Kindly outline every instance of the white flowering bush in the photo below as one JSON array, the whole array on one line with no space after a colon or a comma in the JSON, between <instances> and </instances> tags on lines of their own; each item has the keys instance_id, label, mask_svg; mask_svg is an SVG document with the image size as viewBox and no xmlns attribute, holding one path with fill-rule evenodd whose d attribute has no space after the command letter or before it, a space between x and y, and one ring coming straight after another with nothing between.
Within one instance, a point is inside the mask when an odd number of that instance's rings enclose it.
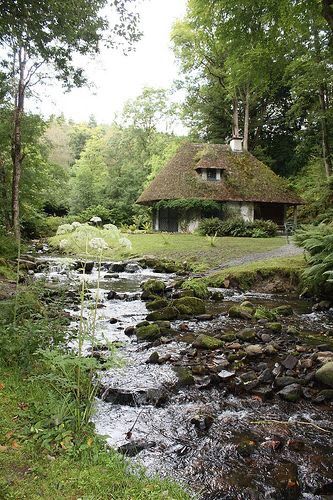
<instances>
[{"instance_id":1,"label":"white flowering bush","mask_svg":"<svg viewBox=\"0 0 333 500\"><path fill-rule=\"evenodd\" d=\"M74 254L86 254L99 256L103 255L112 256L112 250L122 250L128 253L132 247L130 240L124 237L116 226L112 224L107 224L103 227L99 227L86 223L84 224L78 223L66 224L59 226L56 236L50 239L50 243L63 252Z\"/></svg>"},{"instance_id":2,"label":"white flowering bush","mask_svg":"<svg viewBox=\"0 0 333 500\"><path fill-rule=\"evenodd\" d=\"M71 225L73 224L64 224L59 226L56 233L57 235L61 235L69 233L75 230L75 228Z\"/></svg>"}]
</instances>

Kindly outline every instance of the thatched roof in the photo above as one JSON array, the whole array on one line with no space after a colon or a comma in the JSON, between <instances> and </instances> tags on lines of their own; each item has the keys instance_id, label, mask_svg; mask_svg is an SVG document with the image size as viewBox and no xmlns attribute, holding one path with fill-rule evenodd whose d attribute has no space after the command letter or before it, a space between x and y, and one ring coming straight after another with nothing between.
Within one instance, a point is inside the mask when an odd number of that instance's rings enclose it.
<instances>
[{"instance_id":1,"label":"thatched roof","mask_svg":"<svg viewBox=\"0 0 333 500\"><path fill-rule=\"evenodd\" d=\"M183 143L175 155L160 172L140 196L137 202L143 204L152 204L160 200L183 199L193 198L220 201L244 201L280 203L295 205L303 203L301 199L288 188L286 181L278 176L268 167L249 153L235 153L230 150L229 146L217 144L203 144ZM218 168L223 169L222 181L213 182L203 180L197 172L197 168Z\"/></svg>"}]
</instances>

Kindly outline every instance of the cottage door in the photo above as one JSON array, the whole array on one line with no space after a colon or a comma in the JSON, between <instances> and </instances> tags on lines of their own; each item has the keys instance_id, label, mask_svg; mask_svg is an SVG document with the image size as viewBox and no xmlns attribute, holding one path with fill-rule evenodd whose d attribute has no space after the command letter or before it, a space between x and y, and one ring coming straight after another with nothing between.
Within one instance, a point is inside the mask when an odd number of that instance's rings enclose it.
<instances>
[{"instance_id":1,"label":"cottage door","mask_svg":"<svg viewBox=\"0 0 333 500\"><path fill-rule=\"evenodd\" d=\"M159 231L170 232L178 232L178 215L177 211L172 209L167 208L163 208L159 210Z\"/></svg>"}]
</instances>

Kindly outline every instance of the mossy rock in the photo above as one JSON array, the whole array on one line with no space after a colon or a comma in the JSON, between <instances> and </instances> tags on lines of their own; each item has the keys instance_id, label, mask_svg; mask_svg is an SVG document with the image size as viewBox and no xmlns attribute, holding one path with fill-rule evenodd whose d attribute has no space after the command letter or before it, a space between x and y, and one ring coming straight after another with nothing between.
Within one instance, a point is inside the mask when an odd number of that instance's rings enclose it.
<instances>
[{"instance_id":1,"label":"mossy rock","mask_svg":"<svg viewBox=\"0 0 333 500\"><path fill-rule=\"evenodd\" d=\"M153 311L162 309L168 306L169 305L169 301L168 300L163 298L159 298L150 302L148 302L146 306L148 310Z\"/></svg>"},{"instance_id":2,"label":"mossy rock","mask_svg":"<svg viewBox=\"0 0 333 500\"><path fill-rule=\"evenodd\" d=\"M230 342L236 339L236 334L233 332L227 332L229 333L224 333L224 334L220 336L220 339L225 342Z\"/></svg>"},{"instance_id":3,"label":"mossy rock","mask_svg":"<svg viewBox=\"0 0 333 500\"><path fill-rule=\"evenodd\" d=\"M142 326L136 329L136 335L138 340L141 341L152 341L156 340L161 337L162 333L161 334L161 330L158 325L154 324L150 324L146 326Z\"/></svg>"},{"instance_id":4,"label":"mossy rock","mask_svg":"<svg viewBox=\"0 0 333 500\"><path fill-rule=\"evenodd\" d=\"M276 314L272 311L264 307L260 306L255 310L254 317L257 320L261 320L263 319L271 321L275 321L277 318Z\"/></svg>"},{"instance_id":5,"label":"mossy rock","mask_svg":"<svg viewBox=\"0 0 333 500\"><path fill-rule=\"evenodd\" d=\"M178 382L180 386L184 387L187 386L194 385L195 381L191 371L189 368L185 367L175 367L174 370L178 378Z\"/></svg>"},{"instance_id":6,"label":"mossy rock","mask_svg":"<svg viewBox=\"0 0 333 500\"><path fill-rule=\"evenodd\" d=\"M196 347L209 350L212 350L220 348L224 345L224 342L219 339L216 338L205 334L200 334L196 339L193 345Z\"/></svg>"},{"instance_id":7,"label":"mossy rock","mask_svg":"<svg viewBox=\"0 0 333 500\"><path fill-rule=\"evenodd\" d=\"M206 311L205 303L200 299L195 297L182 297L182 298L174 300L173 302L173 306L178 309L183 307L184 305L190 312L186 314L197 315L204 314Z\"/></svg>"},{"instance_id":8,"label":"mossy rock","mask_svg":"<svg viewBox=\"0 0 333 500\"><path fill-rule=\"evenodd\" d=\"M315 379L323 384L328 386L333 387L333 362L330 362L326 363L320 368L316 371L315 375Z\"/></svg>"},{"instance_id":9,"label":"mossy rock","mask_svg":"<svg viewBox=\"0 0 333 500\"><path fill-rule=\"evenodd\" d=\"M256 336L256 334L254 330L246 328L236 333L236 337L241 340L246 341L254 339Z\"/></svg>"},{"instance_id":10,"label":"mossy rock","mask_svg":"<svg viewBox=\"0 0 333 500\"><path fill-rule=\"evenodd\" d=\"M243 307L251 309L253 312L256 309L253 303L249 301L243 301L240 305L240 307L245 308Z\"/></svg>"},{"instance_id":11,"label":"mossy rock","mask_svg":"<svg viewBox=\"0 0 333 500\"><path fill-rule=\"evenodd\" d=\"M289 305L282 305L280 306L279 306L274 309L274 313L278 314L276 315L286 316L290 316L294 314L292 307Z\"/></svg>"},{"instance_id":12,"label":"mossy rock","mask_svg":"<svg viewBox=\"0 0 333 500\"><path fill-rule=\"evenodd\" d=\"M141 287L143 291L143 296L160 296L164 294L166 286L164 282L160 280L153 279L149 279L141 285Z\"/></svg>"},{"instance_id":13,"label":"mossy rock","mask_svg":"<svg viewBox=\"0 0 333 500\"><path fill-rule=\"evenodd\" d=\"M228 312L229 316L229 317L239 319L252 319L252 316L253 310L249 308L245 307L235 306L231 306Z\"/></svg>"},{"instance_id":14,"label":"mossy rock","mask_svg":"<svg viewBox=\"0 0 333 500\"><path fill-rule=\"evenodd\" d=\"M187 316L191 316L192 312L191 308L182 304L179 304L177 307L179 314L179 316L183 317Z\"/></svg>"},{"instance_id":15,"label":"mossy rock","mask_svg":"<svg viewBox=\"0 0 333 500\"><path fill-rule=\"evenodd\" d=\"M266 328L272 332L275 333L280 333L282 331L282 327L281 323L275 322L270 322L265 324L265 328Z\"/></svg>"},{"instance_id":16,"label":"mossy rock","mask_svg":"<svg viewBox=\"0 0 333 500\"><path fill-rule=\"evenodd\" d=\"M179 310L173 306L169 306L164 308L157 311L150 312L147 316L147 320L152 321L156 321L167 320L169 321L177 319L179 316Z\"/></svg>"},{"instance_id":17,"label":"mossy rock","mask_svg":"<svg viewBox=\"0 0 333 500\"><path fill-rule=\"evenodd\" d=\"M210 292L210 297L209 295L210 300L214 301L215 302L220 302L224 300L224 295L221 291L215 290Z\"/></svg>"},{"instance_id":18,"label":"mossy rock","mask_svg":"<svg viewBox=\"0 0 333 500\"><path fill-rule=\"evenodd\" d=\"M209 291L205 283L199 280L191 280L191 279L184 282L181 287L184 290L188 290L193 293L193 297L194 296L201 299L208 299L209 295Z\"/></svg>"}]
</instances>

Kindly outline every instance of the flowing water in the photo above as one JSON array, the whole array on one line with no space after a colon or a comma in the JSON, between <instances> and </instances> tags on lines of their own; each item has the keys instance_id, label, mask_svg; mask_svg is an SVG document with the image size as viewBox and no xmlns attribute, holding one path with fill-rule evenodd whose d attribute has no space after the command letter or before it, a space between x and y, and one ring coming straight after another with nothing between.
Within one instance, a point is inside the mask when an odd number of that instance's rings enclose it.
<instances>
[{"instance_id":1,"label":"flowing water","mask_svg":"<svg viewBox=\"0 0 333 500\"><path fill-rule=\"evenodd\" d=\"M182 336L155 345L137 342L135 336L125 335L125 329L145 319L147 312L146 305L140 298L140 283L152 277L171 283L175 277L155 273L151 270L141 269L134 273L123 272L116 274L109 273L107 264L101 271L99 292L96 292L97 270L85 276L73 270L73 261L66 259L49 259L41 262L43 270L35 276L46 280L53 286L77 287L84 278L88 291L83 314L87 322L91 316L93 299L98 294L97 324L96 328L97 342L102 353L106 343L113 343L117 348L117 358L122 360L120 366L102 371L100 375L101 392L96 401L94 420L97 433L106 437L108 443L115 448L125 447L134 461L144 465L148 472L171 477L184 484L199 499L276 499L301 498L314 500L333 498L333 448L332 403L320 404L304 399L297 403L288 403L276 397L269 401L250 395L233 395L223 385L215 386L205 381L208 377L198 376L195 384L188 387L180 387L173 367L191 360L194 355L191 345L182 341ZM230 305L246 300L269 307L290 303L296 314L283 320L301 332L300 343L310 344L319 334L330 340L333 329L332 313L311 313L311 304L296 298L223 289L225 300L218 304L210 304L210 311L215 317L210 321L186 321L186 333L228 331L244 328L244 321L229 318L226 313ZM154 351L167 361L162 364L146 364L147 360ZM78 306L69 308L72 319L71 328L77 328ZM217 364L223 359L223 354L210 353L210 363ZM107 299L110 290L117 292L119 298ZM172 325L180 331L184 322L176 321ZM89 354L89 342L85 348Z\"/></svg>"}]
</instances>

